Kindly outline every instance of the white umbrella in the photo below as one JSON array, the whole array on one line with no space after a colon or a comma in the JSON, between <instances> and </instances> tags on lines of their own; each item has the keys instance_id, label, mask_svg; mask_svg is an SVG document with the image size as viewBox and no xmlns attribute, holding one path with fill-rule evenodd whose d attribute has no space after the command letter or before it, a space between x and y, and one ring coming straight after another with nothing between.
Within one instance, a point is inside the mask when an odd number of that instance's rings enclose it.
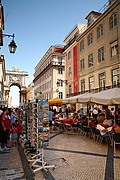
<instances>
[{"instance_id":1,"label":"white umbrella","mask_svg":"<svg viewBox=\"0 0 120 180\"><path fill-rule=\"evenodd\" d=\"M120 104L120 88L115 88L106 90L93 94L92 94L91 98L91 102L99 104L107 105L111 105Z\"/></svg>"}]
</instances>

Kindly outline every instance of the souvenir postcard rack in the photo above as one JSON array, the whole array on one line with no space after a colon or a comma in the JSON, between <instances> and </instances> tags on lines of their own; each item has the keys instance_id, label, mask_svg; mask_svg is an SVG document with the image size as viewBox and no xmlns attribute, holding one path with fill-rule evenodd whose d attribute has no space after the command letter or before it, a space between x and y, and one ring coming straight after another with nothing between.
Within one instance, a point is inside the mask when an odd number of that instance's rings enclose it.
<instances>
[{"instance_id":1,"label":"souvenir postcard rack","mask_svg":"<svg viewBox=\"0 0 120 180\"><path fill-rule=\"evenodd\" d=\"M20 109L20 122L22 125L22 134L23 138L27 139L27 135L26 134L27 130L26 121L27 123L26 118L26 106L21 106Z\"/></svg>"},{"instance_id":2,"label":"souvenir postcard rack","mask_svg":"<svg viewBox=\"0 0 120 180\"><path fill-rule=\"evenodd\" d=\"M32 109L34 111L33 113L34 115L33 120L34 118L32 125L33 123L31 130L32 130L31 137L35 143L36 147L36 154L32 156L30 160L28 161L32 161L32 168L34 168L33 172L34 171L35 172L40 170L43 169L47 171L47 169L51 168L55 168L55 166L53 165L48 165L45 161L44 152L44 148L50 145L50 137L49 120L49 115L48 117L49 108L48 101L45 99L41 99L43 100L38 100Z\"/></svg>"}]
</instances>

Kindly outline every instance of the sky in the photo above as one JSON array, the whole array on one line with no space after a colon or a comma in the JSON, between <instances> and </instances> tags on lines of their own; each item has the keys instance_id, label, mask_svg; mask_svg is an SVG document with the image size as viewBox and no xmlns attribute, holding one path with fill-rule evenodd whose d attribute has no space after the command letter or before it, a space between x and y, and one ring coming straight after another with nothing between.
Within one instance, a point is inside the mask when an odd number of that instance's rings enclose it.
<instances>
[{"instance_id":1,"label":"sky","mask_svg":"<svg viewBox=\"0 0 120 180\"><path fill-rule=\"evenodd\" d=\"M28 83L31 83L35 77L33 75L35 71L34 69L37 64L44 55L51 45L61 44L64 45L64 39L74 27L78 23L87 24L85 17L89 14L89 12L93 10L98 12L108 0L58 0L1 0L2 4L4 8L4 18L5 22L4 27L5 27L4 34L15 34L15 41L17 45L17 49L15 54L10 54L8 49L8 45L12 39L4 36L4 45L1 49L1 54L5 55L6 70L11 70L12 66L16 66L22 71L28 72L29 76Z\"/></svg>"}]
</instances>

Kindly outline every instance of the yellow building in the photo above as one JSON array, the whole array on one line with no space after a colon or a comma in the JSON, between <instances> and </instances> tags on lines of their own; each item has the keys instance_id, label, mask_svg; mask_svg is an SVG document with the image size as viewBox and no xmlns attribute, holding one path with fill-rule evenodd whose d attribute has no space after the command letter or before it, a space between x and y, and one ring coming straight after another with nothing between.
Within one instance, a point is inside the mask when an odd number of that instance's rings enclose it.
<instances>
[{"instance_id":1,"label":"yellow building","mask_svg":"<svg viewBox=\"0 0 120 180\"><path fill-rule=\"evenodd\" d=\"M34 83L33 82L29 84L27 88L27 95L26 93L27 98L27 102L30 102L28 101L33 102L34 100Z\"/></svg>"},{"instance_id":2,"label":"yellow building","mask_svg":"<svg viewBox=\"0 0 120 180\"><path fill-rule=\"evenodd\" d=\"M100 12L91 11L86 17L87 23L86 25L80 28L78 25L71 31L64 41L66 45L63 52L66 58L66 76L67 84L66 91L67 97L73 96L78 94L95 91L94 92L103 90L109 88L120 87L120 42L120 0L114 0L108 2L101 10Z\"/></svg>"}]
</instances>

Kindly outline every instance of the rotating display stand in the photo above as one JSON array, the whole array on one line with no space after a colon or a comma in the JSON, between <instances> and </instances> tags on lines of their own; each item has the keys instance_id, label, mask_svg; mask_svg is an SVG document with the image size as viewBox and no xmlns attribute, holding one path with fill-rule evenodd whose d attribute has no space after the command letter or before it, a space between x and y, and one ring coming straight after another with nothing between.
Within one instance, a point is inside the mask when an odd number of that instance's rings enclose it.
<instances>
[{"instance_id":1,"label":"rotating display stand","mask_svg":"<svg viewBox=\"0 0 120 180\"><path fill-rule=\"evenodd\" d=\"M45 99L41 99L43 100L38 100L34 108L34 118L35 126L34 131L36 128L36 138L35 142L36 146L36 152L38 152L34 155L32 157L29 161L32 161L32 168L36 168L33 171L35 172L40 170L43 169L47 171L50 168L55 168L55 165L48 165L45 161L44 152L44 148L50 145L50 133L49 122L49 118L48 114L49 112L49 108L48 101Z\"/></svg>"}]
</instances>

